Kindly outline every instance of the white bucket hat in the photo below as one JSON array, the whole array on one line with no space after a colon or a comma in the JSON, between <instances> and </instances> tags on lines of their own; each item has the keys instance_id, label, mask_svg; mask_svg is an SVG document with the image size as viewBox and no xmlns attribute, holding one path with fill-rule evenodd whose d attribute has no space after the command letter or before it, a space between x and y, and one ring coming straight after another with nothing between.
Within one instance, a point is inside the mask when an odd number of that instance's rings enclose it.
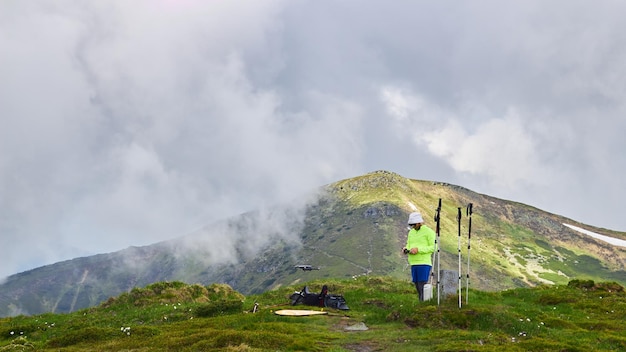
<instances>
[{"instance_id":1,"label":"white bucket hat","mask_svg":"<svg viewBox=\"0 0 626 352\"><path fill-rule=\"evenodd\" d=\"M416 212L410 213L408 223L410 225L411 225L424 222L422 217L420 213Z\"/></svg>"}]
</instances>

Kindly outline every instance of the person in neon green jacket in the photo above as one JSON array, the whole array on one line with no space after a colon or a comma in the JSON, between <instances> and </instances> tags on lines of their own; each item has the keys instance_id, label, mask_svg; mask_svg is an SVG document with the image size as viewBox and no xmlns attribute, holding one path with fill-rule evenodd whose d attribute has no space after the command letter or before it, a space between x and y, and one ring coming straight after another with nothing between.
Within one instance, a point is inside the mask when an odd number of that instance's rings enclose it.
<instances>
[{"instance_id":1,"label":"person in neon green jacket","mask_svg":"<svg viewBox=\"0 0 626 352\"><path fill-rule=\"evenodd\" d=\"M435 250L435 239L436 235L434 231L425 225L421 213L414 212L409 215L408 224L410 228L407 237L407 241L403 251L408 256L408 262L411 266L412 281L416 288L420 302L424 300L424 286L428 281L432 267L432 255Z\"/></svg>"}]
</instances>

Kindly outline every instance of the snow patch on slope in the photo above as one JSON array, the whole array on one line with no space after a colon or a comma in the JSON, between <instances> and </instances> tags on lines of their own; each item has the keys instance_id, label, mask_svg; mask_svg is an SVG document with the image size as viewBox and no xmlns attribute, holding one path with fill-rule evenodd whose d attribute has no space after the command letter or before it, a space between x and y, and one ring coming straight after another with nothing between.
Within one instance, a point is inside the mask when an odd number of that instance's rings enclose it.
<instances>
[{"instance_id":1,"label":"snow patch on slope","mask_svg":"<svg viewBox=\"0 0 626 352\"><path fill-rule=\"evenodd\" d=\"M571 225L563 223L563 225L564 225L574 230L582 233L597 239L604 241L613 245L622 247L626 247L626 240L617 239L615 238L599 234Z\"/></svg>"}]
</instances>

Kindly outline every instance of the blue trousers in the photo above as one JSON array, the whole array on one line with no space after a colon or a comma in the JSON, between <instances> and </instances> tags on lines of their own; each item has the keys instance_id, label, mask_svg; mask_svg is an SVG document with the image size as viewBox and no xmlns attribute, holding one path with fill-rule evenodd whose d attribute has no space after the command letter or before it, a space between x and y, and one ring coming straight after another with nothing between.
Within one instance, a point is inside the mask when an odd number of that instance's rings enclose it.
<instances>
[{"instance_id":1,"label":"blue trousers","mask_svg":"<svg viewBox=\"0 0 626 352\"><path fill-rule=\"evenodd\" d=\"M432 266L430 265L411 265L412 282L416 283L421 282L427 282L429 279L430 273Z\"/></svg>"}]
</instances>

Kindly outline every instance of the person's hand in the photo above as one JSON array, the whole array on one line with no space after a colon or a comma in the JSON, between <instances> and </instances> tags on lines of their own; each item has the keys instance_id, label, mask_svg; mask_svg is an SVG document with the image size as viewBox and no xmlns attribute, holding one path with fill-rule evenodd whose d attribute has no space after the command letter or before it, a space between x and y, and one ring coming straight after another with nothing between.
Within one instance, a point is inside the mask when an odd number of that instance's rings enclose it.
<instances>
[{"instance_id":1,"label":"person's hand","mask_svg":"<svg viewBox=\"0 0 626 352\"><path fill-rule=\"evenodd\" d=\"M411 248L409 252L411 254L417 254L418 252L418 248L416 247L412 248Z\"/></svg>"}]
</instances>

